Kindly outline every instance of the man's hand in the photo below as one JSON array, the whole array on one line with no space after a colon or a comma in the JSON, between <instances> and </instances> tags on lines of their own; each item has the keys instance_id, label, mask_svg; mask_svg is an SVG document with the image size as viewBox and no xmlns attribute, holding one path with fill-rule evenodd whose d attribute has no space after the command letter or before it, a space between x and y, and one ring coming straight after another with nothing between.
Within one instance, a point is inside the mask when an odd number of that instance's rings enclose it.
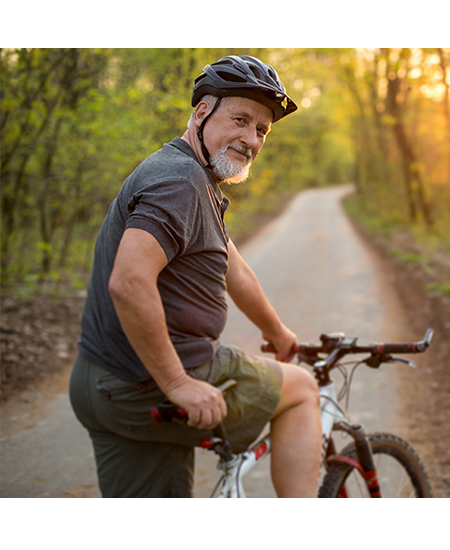
<instances>
[{"instance_id":1,"label":"man's hand","mask_svg":"<svg viewBox=\"0 0 450 550\"><path fill-rule=\"evenodd\" d=\"M263 333L264 340L272 344L277 351L275 359L282 362L290 362L295 354L291 352L292 345L298 342L295 334L282 324L277 332L277 333Z\"/></svg>"},{"instance_id":2,"label":"man's hand","mask_svg":"<svg viewBox=\"0 0 450 550\"><path fill-rule=\"evenodd\" d=\"M227 407L221 391L210 384L206 382L194 379L186 375L182 379L165 391L169 400L186 410L189 419L187 425L193 427L200 429L211 429L217 426L225 417L227 413Z\"/></svg>"}]
</instances>

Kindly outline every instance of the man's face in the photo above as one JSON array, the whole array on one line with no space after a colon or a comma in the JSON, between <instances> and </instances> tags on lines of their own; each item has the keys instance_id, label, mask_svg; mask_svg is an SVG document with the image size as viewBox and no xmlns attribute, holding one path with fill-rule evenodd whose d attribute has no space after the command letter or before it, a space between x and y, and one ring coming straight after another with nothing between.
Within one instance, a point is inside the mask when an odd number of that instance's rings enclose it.
<instances>
[{"instance_id":1,"label":"man's face","mask_svg":"<svg viewBox=\"0 0 450 550\"><path fill-rule=\"evenodd\" d=\"M238 183L247 179L250 167L264 144L266 136L270 130L273 113L268 107L248 98L231 97L213 113L205 126L204 133L204 140L207 145L210 155L210 161L214 172L219 180L231 183Z\"/></svg>"}]
</instances>

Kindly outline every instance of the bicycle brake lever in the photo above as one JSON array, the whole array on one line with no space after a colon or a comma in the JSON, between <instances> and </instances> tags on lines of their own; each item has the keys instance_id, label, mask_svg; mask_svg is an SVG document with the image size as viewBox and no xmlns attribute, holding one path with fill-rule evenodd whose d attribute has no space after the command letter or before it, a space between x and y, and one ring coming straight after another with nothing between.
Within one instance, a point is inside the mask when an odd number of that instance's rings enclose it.
<instances>
[{"instance_id":1,"label":"bicycle brake lever","mask_svg":"<svg viewBox=\"0 0 450 550\"><path fill-rule=\"evenodd\" d=\"M418 365L414 362L404 358L400 357L391 357L388 362L393 363L402 363L406 364L411 367L416 368L417 366Z\"/></svg>"},{"instance_id":2,"label":"bicycle brake lever","mask_svg":"<svg viewBox=\"0 0 450 550\"><path fill-rule=\"evenodd\" d=\"M216 387L223 393L225 393L227 389L228 389L236 385L237 384L236 380L232 379L229 379L222 384Z\"/></svg>"}]
</instances>

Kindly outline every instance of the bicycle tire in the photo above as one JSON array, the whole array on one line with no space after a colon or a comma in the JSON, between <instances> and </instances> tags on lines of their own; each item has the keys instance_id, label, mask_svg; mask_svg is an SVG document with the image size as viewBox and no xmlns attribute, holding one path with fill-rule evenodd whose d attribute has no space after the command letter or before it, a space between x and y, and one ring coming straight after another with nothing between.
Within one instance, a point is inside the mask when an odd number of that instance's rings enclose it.
<instances>
[{"instance_id":1,"label":"bicycle tire","mask_svg":"<svg viewBox=\"0 0 450 550\"><path fill-rule=\"evenodd\" d=\"M375 465L377 472L382 498L432 498L431 490L426 472L419 458L412 447L408 443L397 436L388 433L376 432L367 435L371 445ZM341 462L334 462L330 467L324 479L318 494L318 498L340 498L344 484L348 498L369 498L370 494L360 473L354 466ZM338 454L358 460L354 443L350 443Z\"/></svg>"}]
</instances>

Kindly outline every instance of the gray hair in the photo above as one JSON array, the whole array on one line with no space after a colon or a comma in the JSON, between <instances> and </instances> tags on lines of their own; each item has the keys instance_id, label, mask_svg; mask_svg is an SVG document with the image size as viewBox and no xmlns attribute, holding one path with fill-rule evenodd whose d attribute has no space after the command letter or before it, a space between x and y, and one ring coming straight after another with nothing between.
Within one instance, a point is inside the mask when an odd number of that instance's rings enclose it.
<instances>
[{"instance_id":1,"label":"gray hair","mask_svg":"<svg viewBox=\"0 0 450 550\"><path fill-rule=\"evenodd\" d=\"M211 109L213 108L218 98L217 97L210 94L203 95L200 101L205 101ZM227 101L231 99L231 97L224 97L221 102L218 108L219 109L224 105L225 105ZM188 121L187 126L189 128L192 122L194 113L192 113Z\"/></svg>"}]
</instances>

